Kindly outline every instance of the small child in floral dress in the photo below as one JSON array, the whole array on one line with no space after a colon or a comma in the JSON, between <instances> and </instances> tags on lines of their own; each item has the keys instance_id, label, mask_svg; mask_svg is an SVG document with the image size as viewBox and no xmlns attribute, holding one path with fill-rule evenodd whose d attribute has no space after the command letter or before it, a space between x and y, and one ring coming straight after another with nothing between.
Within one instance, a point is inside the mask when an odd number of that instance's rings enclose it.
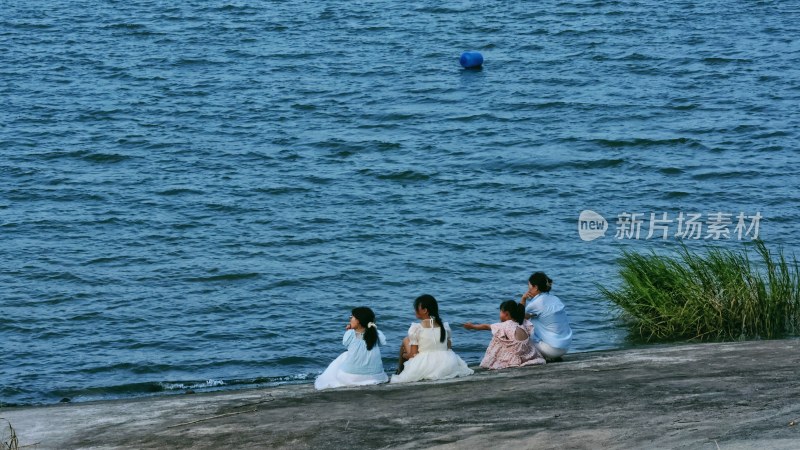
<instances>
[{"instance_id":1,"label":"small child in floral dress","mask_svg":"<svg viewBox=\"0 0 800 450\"><path fill-rule=\"evenodd\" d=\"M545 359L533 345L530 337L533 332L533 326L531 322L525 319L525 307L512 300L503 302L500 306L500 322L492 324L473 324L469 322L464 324L464 328L474 330L486 330L492 332L492 338L480 366L486 369L500 369L533 365L545 364Z\"/></svg>"}]
</instances>

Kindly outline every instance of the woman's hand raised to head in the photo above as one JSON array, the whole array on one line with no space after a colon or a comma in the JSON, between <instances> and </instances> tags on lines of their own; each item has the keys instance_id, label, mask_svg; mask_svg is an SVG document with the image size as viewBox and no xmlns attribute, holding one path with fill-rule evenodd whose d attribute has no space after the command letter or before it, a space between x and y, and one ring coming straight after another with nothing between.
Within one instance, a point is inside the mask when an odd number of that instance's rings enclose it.
<instances>
[{"instance_id":1,"label":"woman's hand raised to head","mask_svg":"<svg viewBox=\"0 0 800 450\"><path fill-rule=\"evenodd\" d=\"M531 287L523 294L520 302L524 305L527 300L532 298L536 296L539 292L537 288L535 287Z\"/></svg>"}]
</instances>

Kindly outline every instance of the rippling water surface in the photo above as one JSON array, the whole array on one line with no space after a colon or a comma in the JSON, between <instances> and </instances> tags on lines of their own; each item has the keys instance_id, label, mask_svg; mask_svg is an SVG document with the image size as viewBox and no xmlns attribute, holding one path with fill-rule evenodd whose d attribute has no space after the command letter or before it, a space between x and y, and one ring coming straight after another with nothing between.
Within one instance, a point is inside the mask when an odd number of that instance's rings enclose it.
<instances>
[{"instance_id":1,"label":"rippling water surface","mask_svg":"<svg viewBox=\"0 0 800 450\"><path fill-rule=\"evenodd\" d=\"M660 250L678 246L678 239L615 239L615 222L621 213L700 213L761 214L760 235L768 244L797 250L798 134L800 127L800 8L796 2L722 1L501 2L493 1L160 2L6 2L0 15L0 303L3 362L0 366L0 402L19 404L92 399L312 380L340 351L341 334L352 306L371 305L391 345L383 351L387 370L393 370L395 349L413 319L412 300L425 291L439 298L443 317L454 326L454 349L470 363L478 363L490 336L457 328L464 321L492 322L502 299L518 299L532 270L545 270L555 281L554 291L566 302L575 330L575 352L627 346L625 330L614 320L596 286L616 284L615 261L621 249ZM577 218L587 208L611 222L605 237L586 243L578 237ZM457 57L468 49L482 52L487 62L481 71L462 71ZM687 241L691 247L743 245L734 237Z\"/></svg>"}]
</instances>

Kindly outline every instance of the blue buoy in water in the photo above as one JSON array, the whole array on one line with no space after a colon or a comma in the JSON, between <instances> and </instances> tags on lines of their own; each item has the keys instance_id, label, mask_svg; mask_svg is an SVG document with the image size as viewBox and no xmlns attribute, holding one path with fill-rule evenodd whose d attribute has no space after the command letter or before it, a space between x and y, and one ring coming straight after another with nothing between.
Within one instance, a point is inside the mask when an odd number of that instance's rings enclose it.
<instances>
[{"instance_id":1,"label":"blue buoy in water","mask_svg":"<svg viewBox=\"0 0 800 450\"><path fill-rule=\"evenodd\" d=\"M459 61L462 67L469 69L479 68L482 66L484 59L480 52L472 51L466 51L461 54Z\"/></svg>"}]
</instances>

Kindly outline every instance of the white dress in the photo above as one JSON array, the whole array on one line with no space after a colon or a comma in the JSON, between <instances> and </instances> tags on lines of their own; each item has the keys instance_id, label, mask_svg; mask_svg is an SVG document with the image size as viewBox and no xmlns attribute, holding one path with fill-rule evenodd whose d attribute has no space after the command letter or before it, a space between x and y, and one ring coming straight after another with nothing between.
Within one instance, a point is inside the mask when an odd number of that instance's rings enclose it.
<instances>
[{"instance_id":1,"label":"white dress","mask_svg":"<svg viewBox=\"0 0 800 450\"><path fill-rule=\"evenodd\" d=\"M440 342L440 327L425 328L419 323L413 323L410 328L408 333L410 344L418 346L418 353L412 358L404 363L404 368L401 373L392 376L391 383L399 383L416 381L445 379L470 375L474 373L461 358L448 348L448 342L451 338L451 331L448 323L444 323L446 335L444 342Z\"/></svg>"},{"instance_id":2,"label":"white dress","mask_svg":"<svg viewBox=\"0 0 800 450\"><path fill-rule=\"evenodd\" d=\"M388 377L383 368L381 357L380 346L386 344L385 335L378 329L378 340L371 350L367 350L363 335L352 330L348 330L343 337L343 344L349 349L333 361L315 381L315 388L319 390L347 386L356 386L377 384L389 381Z\"/></svg>"}]
</instances>

